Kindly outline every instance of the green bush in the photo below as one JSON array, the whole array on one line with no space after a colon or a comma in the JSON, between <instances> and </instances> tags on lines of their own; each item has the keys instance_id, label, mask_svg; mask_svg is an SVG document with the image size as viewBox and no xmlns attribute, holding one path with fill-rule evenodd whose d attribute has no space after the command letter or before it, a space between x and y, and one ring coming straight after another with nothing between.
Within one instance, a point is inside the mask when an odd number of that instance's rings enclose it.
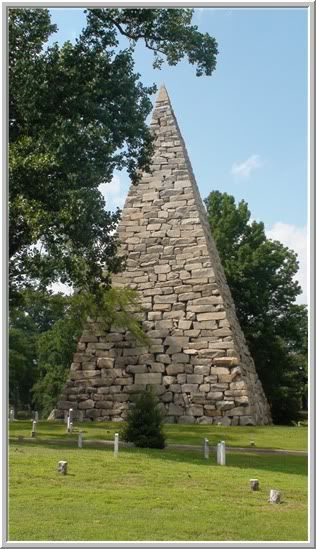
<instances>
[{"instance_id":1,"label":"green bush","mask_svg":"<svg viewBox=\"0 0 316 549\"><path fill-rule=\"evenodd\" d=\"M134 443L136 447L157 448L161 449L165 447L165 436L162 430L162 423L163 415L159 407L159 402L151 389L141 392L136 398L135 401L130 407L127 417L126 425L121 434L123 440Z\"/></svg>"}]
</instances>

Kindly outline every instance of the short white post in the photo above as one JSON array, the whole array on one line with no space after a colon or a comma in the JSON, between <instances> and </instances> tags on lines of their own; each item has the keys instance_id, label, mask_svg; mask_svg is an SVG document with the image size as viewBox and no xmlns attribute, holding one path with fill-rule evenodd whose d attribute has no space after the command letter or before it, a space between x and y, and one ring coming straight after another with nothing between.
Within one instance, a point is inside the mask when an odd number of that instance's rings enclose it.
<instances>
[{"instance_id":1,"label":"short white post","mask_svg":"<svg viewBox=\"0 0 316 549\"><path fill-rule=\"evenodd\" d=\"M9 416L10 422L14 421L15 419L15 415L13 407L10 411Z\"/></svg>"},{"instance_id":2,"label":"short white post","mask_svg":"<svg viewBox=\"0 0 316 549\"><path fill-rule=\"evenodd\" d=\"M119 434L117 433L115 433L114 442L114 456L116 457L118 456L119 444Z\"/></svg>"},{"instance_id":3,"label":"short white post","mask_svg":"<svg viewBox=\"0 0 316 549\"><path fill-rule=\"evenodd\" d=\"M81 431L78 436L78 448L82 448L83 444L83 435Z\"/></svg>"},{"instance_id":4,"label":"short white post","mask_svg":"<svg viewBox=\"0 0 316 549\"><path fill-rule=\"evenodd\" d=\"M205 459L209 459L209 442L207 438L205 438L204 441L204 457Z\"/></svg>"},{"instance_id":5,"label":"short white post","mask_svg":"<svg viewBox=\"0 0 316 549\"><path fill-rule=\"evenodd\" d=\"M221 441L217 446L217 463L220 465L224 465L226 464L225 445L225 441Z\"/></svg>"},{"instance_id":6,"label":"short white post","mask_svg":"<svg viewBox=\"0 0 316 549\"><path fill-rule=\"evenodd\" d=\"M221 441L221 465L226 465L226 452L225 441Z\"/></svg>"},{"instance_id":7,"label":"short white post","mask_svg":"<svg viewBox=\"0 0 316 549\"><path fill-rule=\"evenodd\" d=\"M34 419L32 422L32 429L31 436L33 439L36 435L36 423L37 423Z\"/></svg>"},{"instance_id":8,"label":"short white post","mask_svg":"<svg viewBox=\"0 0 316 549\"><path fill-rule=\"evenodd\" d=\"M67 432L70 433L72 432L73 420L73 409L71 408L70 407L69 412L67 418Z\"/></svg>"},{"instance_id":9,"label":"short white post","mask_svg":"<svg viewBox=\"0 0 316 549\"><path fill-rule=\"evenodd\" d=\"M221 443L218 443L217 446L217 464L220 464L220 457L221 447Z\"/></svg>"},{"instance_id":10,"label":"short white post","mask_svg":"<svg viewBox=\"0 0 316 549\"><path fill-rule=\"evenodd\" d=\"M39 416L38 411L35 411L34 414L34 419L37 423L39 420Z\"/></svg>"}]
</instances>

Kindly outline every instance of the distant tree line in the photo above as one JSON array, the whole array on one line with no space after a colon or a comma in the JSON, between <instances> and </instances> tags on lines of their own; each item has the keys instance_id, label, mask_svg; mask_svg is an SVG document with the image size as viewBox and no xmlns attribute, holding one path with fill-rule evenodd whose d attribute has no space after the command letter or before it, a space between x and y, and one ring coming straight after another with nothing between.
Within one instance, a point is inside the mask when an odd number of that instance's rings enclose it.
<instances>
[{"instance_id":1,"label":"distant tree line","mask_svg":"<svg viewBox=\"0 0 316 549\"><path fill-rule=\"evenodd\" d=\"M301 293L301 289L294 277L299 267L296 254L281 243L267 238L265 234L264 224L251 220L251 213L245 201L236 204L233 196L213 190L205 201L211 230L216 243L235 304L237 315L244 333L272 410L274 423L287 423L298 419L300 410L307 407L308 329L307 307L296 303L297 296Z\"/></svg>"}]
</instances>

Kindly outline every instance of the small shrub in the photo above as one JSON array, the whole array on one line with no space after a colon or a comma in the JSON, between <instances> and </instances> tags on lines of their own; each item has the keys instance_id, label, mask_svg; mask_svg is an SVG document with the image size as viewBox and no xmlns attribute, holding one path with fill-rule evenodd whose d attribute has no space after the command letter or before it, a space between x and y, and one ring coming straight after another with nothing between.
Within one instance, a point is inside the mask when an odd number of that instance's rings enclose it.
<instances>
[{"instance_id":1,"label":"small shrub","mask_svg":"<svg viewBox=\"0 0 316 549\"><path fill-rule=\"evenodd\" d=\"M151 389L149 389L141 393L137 396L135 401L131 406L128 412L126 423L126 425L121 433L123 440L134 443L136 447L157 448L164 449L165 443L165 436L162 430L162 423L163 415L159 407L159 402Z\"/></svg>"}]
</instances>

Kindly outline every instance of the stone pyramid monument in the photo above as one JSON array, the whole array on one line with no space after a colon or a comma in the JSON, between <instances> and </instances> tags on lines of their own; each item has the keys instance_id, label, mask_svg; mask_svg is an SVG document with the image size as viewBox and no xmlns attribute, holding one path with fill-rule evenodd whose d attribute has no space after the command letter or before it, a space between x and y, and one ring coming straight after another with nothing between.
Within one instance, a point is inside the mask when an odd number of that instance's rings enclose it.
<instances>
[{"instance_id":1,"label":"stone pyramid monument","mask_svg":"<svg viewBox=\"0 0 316 549\"><path fill-rule=\"evenodd\" d=\"M123 252L127 257L127 271L113 277L113 286L128 286L137 290L143 307L142 324L152 343L147 347L140 347L128 332L113 328L107 335L92 322L81 336L71 365L69 378L57 406L56 417L63 417L66 410L73 408L74 418L119 421L124 419L132 395L150 385L154 387L166 415L165 422L194 423L221 423L225 425L254 425L271 423L269 407L238 321L233 302L210 229L185 146L166 89L162 86L158 95L151 125L155 138L155 150L152 162L152 174L144 174L139 184L130 188L118 230Z\"/></svg>"}]
</instances>

